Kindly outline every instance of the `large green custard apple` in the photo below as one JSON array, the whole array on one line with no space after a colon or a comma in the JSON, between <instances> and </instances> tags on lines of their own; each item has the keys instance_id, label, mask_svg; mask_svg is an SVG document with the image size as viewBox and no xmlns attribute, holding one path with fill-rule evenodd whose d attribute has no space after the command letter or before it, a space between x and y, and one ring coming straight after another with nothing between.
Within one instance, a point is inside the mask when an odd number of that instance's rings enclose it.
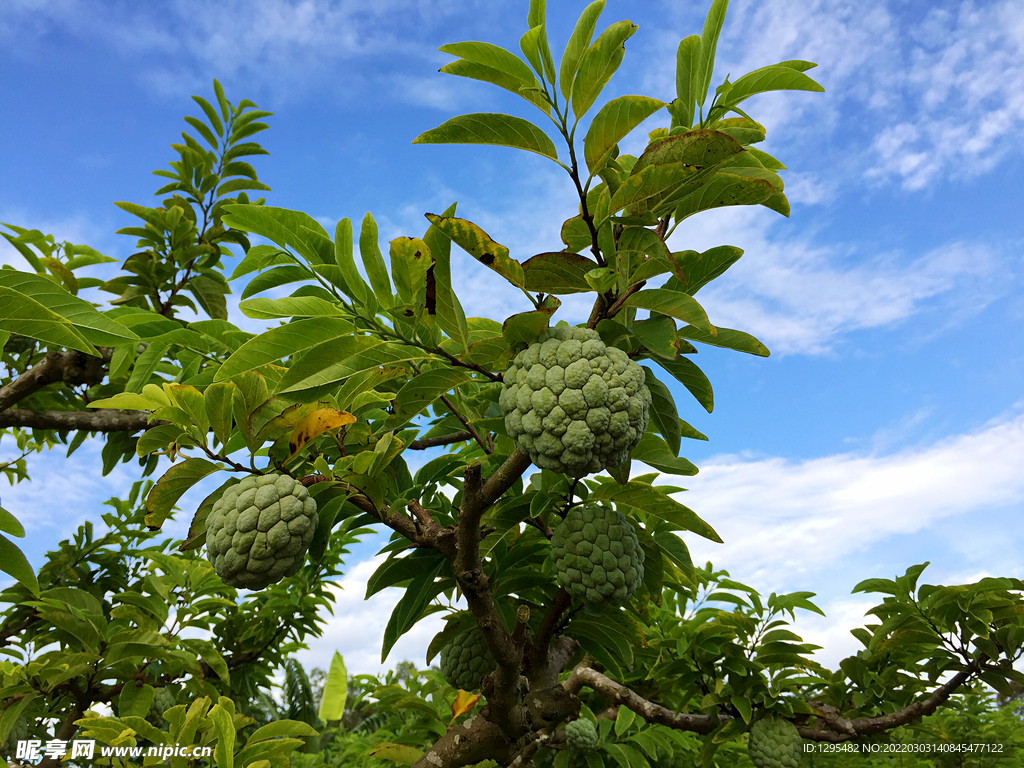
<instances>
[{"instance_id":1,"label":"large green custard apple","mask_svg":"<svg viewBox=\"0 0 1024 768\"><path fill-rule=\"evenodd\" d=\"M534 343L517 355L505 373L499 403L505 418L506 431L536 466L575 477L598 472L626 461L648 426L651 395L645 383L645 371L620 349L606 346L595 330L562 326L545 330Z\"/></svg>"},{"instance_id":2,"label":"large green custard apple","mask_svg":"<svg viewBox=\"0 0 1024 768\"><path fill-rule=\"evenodd\" d=\"M645 555L639 543L634 526L621 513L609 506L598 504L586 504L572 508L555 530L551 542L551 554L557 581L572 597L577 598L592 606L620 605L630 599L642 583Z\"/></svg>"},{"instance_id":3,"label":"large green custard apple","mask_svg":"<svg viewBox=\"0 0 1024 768\"><path fill-rule=\"evenodd\" d=\"M494 669L495 663L480 629L472 629L456 637L448 644L442 648L440 656L440 666L442 674L452 687L467 691L479 690L482 678Z\"/></svg>"},{"instance_id":4,"label":"large green custard apple","mask_svg":"<svg viewBox=\"0 0 1024 768\"><path fill-rule=\"evenodd\" d=\"M801 765L802 751L802 740L795 726L787 720L772 717L759 720L751 726L747 751L756 768L797 768Z\"/></svg>"},{"instance_id":5,"label":"large green custard apple","mask_svg":"<svg viewBox=\"0 0 1024 768\"><path fill-rule=\"evenodd\" d=\"M598 733L593 723L589 720L579 718L568 723L565 728L567 745L572 752L583 753L592 751L596 748L598 740Z\"/></svg>"},{"instance_id":6,"label":"large green custard apple","mask_svg":"<svg viewBox=\"0 0 1024 768\"><path fill-rule=\"evenodd\" d=\"M254 590L263 588L297 572L302 565L318 524L317 505L304 486L289 475L268 474L260 476L249 476L227 489L213 507L208 516L206 543L209 560L224 582L232 586Z\"/></svg>"}]
</instances>

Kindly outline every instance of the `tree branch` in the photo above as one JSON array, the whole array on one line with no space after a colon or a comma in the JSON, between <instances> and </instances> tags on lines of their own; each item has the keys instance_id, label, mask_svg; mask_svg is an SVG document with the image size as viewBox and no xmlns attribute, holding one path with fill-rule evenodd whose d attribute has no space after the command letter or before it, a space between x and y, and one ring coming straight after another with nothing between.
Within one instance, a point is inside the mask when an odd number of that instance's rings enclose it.
<instances>
[{"instance_id":1,"label":"tree branch","mask_svg":"<svg viewBox=\"0 0 1024 768\"><path fill-rule=\"evenodd\" d=\"M412 768L459 768L489 759L497 759L499 763L505 763L513 757L508 739L499 727L490 721L479 715L474 715L445 734L414 764Z\"/></svg>"},{"instance_id":2,"label":"tree branch","mask_svg":"<svg viewBox=\"0 0 1024 768\"><path fill-rule=\"evenodd\" d=\"M491 446L485 441L467 418L460 412L446 395L442 395L440 398L443 403L464 426L473 439L481 446L485 453L489 455L493 453L493 446Z\"/></svg>"},{"instance_id":3,"label":"tree branch","mask_svg":"<svg viewBox=\"0 0 1024 768\"><path fill-rule=\"evenodd\" d=\"M425 450L430 448L449 445L474 439L473 433L466 431L446 435L431 437L420 438L410 442L407 448L411 450Z\"/></svg>"},{"instance_id":4,"label":"tree branch","mask_svg":"<svg viewBox=\"0 0 1024 768\"><path fill-rule=\"evenodd\" d=\"M927 697L914 702L900 710L878 717L847 720L838 717L837 713L819 710L822 723L827 723L829 730L821 727L797 727L801 737L812 741L838 743L865 735L889 730L933 713L961 686L970 681L987 658L983 656L971 664L973 669L961 671ZM733 718L728 715L709 716L675 712L645 699L631 690L589 667L578 666L563 685L573 694L585 685L607 696L611 706L623 705L640 715L648 722L657 723L680 730L706 734Z\"/></svg>"},{"instance_id":5,"label":"tree branch","mask_svg":"<svg viewBox=\"0 0 1024 768\"><path fill-rule=\"evenodd\" d=\"M99 409L88 411L35 411L23 409L7 409L0 412L0 428L18 427L36 429L66 431L80 430L90 432L133 432L167 422L156 421L149 423L149 412L111 409Z\"/></svg>"},{"instance_id":6,"label":"tree branch","mask_svg":"<svg viewBox=\"0 0 1024 768\"><path fill-rule=\"evenodd\" d=\"M91 356L79 351L51 351L45 355L42 361L0 389L0 413L50 384L61 381L71 386L86 384L93 386L101 382L105 374L105 358Z\"/></svg>"}]
</instances>

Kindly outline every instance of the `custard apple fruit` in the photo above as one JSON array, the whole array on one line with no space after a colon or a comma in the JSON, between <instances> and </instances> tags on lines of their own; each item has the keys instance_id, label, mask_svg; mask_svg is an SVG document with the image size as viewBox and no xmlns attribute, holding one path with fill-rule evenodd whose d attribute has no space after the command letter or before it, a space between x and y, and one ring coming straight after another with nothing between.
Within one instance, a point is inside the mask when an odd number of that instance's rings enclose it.
<instances>
[{"instance_id":1,"label":"custard apple fruit","mask_svg":"<svg viewBox=\"0 0 1024 768\"><path fill-rule=\"evenodd\" d=\"M534 343L517 355L505 373L499 401L508 434L537 467L578 477L624 463L648 426L651 395L645 381L645 371L620 349L606 346L595 330L561 326L545 330Z\"/></svg>"},{"instance_id":2,"label":"custard apple fruit","mask_svg":"<svg viewBox=\"0 0 1024 768\"><path fill-rule=\"evenodd\" d=\"M802 740L795 726L787 720L771 717L756 721L750 729L748 752L752 762L758 768L796 768L801 764L802 752Z\"/></svg>"},{"instance_id":3,"label":"custard apple fruit","mask_svg":"<svg viewBox=\"0 0 1024 768\"><path fill-rule=\"evenodd\" d=\"M571 509L562 523L558 525L551 540L552 556L557 582L573 596L590 605L619 605L629 600L638 589L643 579L644 553L637 538L634 526L617 510L601 504L586 504Z\"/></svg>"},{"instance_id":4,"label":"custard apple fruit","mask_svg":"<svg viewBox=\"0 0 1024 768\"><path fill-rule=\"evenodd\" d=\"M481 679L494 669L495 662L479 629L473 629L456 637L447 645L442 648L440 655L440 666L442 674L452 687L467 691L479 691Z\"/></svg>"},{"instance_id":5,"label":"custard apple fruit","mask_svg":"<svg viewBox=\"0 0 1024 768\"><path fill-rule=\"evenodd\" d=\"M579 718L568 723L565 727L567 745L571 751L579 753L592 751L597 747L598 734L594 725L590 720Z\"/></svg>"},{"instance_id":6,"label":"custard apple fruit","mask_svg":"<svg viewBox=\"0 0 1024 768\"><path fill-rule=\"evenodd\" d=\"M166 730L168 725L163 713L174 707L177 703L175 698L174 691L167 688L159 688L155 692L147 717L149 722L162 730Z\"/></svg>"},{"instance_id":7,"label":"custard apple fruit","mask_svg":"<svg viewBox=\"0 0 1024 768\"><path fill-rule=\"evenodd\" d=\"M208 516L206 543L209 560L225 583L238 588L261 589L297 572L302 565L318 524L317 505L304 486L289 475L268 474L260 476L249 476L227 489L213 506Z\"/></svg>"}]
</instances>

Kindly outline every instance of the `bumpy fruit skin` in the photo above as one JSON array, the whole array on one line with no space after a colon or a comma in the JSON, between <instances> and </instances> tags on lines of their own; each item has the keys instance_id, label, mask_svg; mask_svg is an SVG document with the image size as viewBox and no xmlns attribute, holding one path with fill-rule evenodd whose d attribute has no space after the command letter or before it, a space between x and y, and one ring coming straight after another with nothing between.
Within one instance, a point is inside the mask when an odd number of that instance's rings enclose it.
<instances>
[{"instance_id":1,"label":"bumpy fruit skin","mask_svg":"<svg viewBox=\"0 0 1024 768\"><path fill-rule=\"evenodd\" d=\"M173 690L166 688L160 688L155 691L153 702L150 707L147 719L150 723L163 730L167 728L168 724L163 714L177 704Z\"/></svg>"},{"instance_id":2,"label":"bumpy fruit skin","mask_svg":"<svg viewBox=\"0 0 1024 768\"><path fill-rule=\"evenodd\" d=\"M756 768L796 768L801 764L802 752L802 740L795 726L787 720L775 718L765 718L754 723L750 730L748 753Z\"/></svg>"},{"instance_id":3,"label":"bumpy fruit skin","mask_svg":"<svg viewBox=\"0 0 1024 768\"><path fill-rule=\"evenodd\" d=\"M442 674L452 687L470 692L479 690L481 679L494 669L495 663L483 637L479 630L474 629L458 636L442 649L440 655L440 666Z\"/></svg>"},{"instance_id":4,"label":"bumpy fruit skin","mask_svg":"<svg viewBox=\"0 0 1024 768\"><path fill-rule=\"evenodd\" d=\"M637 538L634 526L617 510L601 504L589 504L572 508L562 523L558 525L551 540L551 554L557 581L571 596L582 600L589 605L620 605L630 599L640 586L644 572L644 553Z\"/></svg>"},{"instance_id":5,"label":"bumpy fruit skin","mask_svg":"<svg viewBox=\"0 0 1024 768\"><path fill-rule=\"evenodd\" d=\"M645 383L645 371L621 350L606 346L595 330L563 326L547 329L525 350L519 353L505 373L499 403L504 415L507 432L537 467L578 477L624 463L646 429L649 421L651 394Z\"/></svg>"},{"instance_id":6,"label":"bumpy fruit skin","mask_svg":"<svg viewBox=\"0 0 1024 768\"><path fill-rule=\"evenodd\" d=\"M249 476L227 489L213 507L207 519L207 551L210 562L227 585L254 590L263 588L297 572L302 565L318 524L317 505L303 485L287 475L269 474L261 476Z\"/></svg>"},{"instance_id":7,"label":"bumpy fruit skin","mask_svg":"<svg viewBox=\"0 0 1024 768\"><path fill-rule=\"evenodd\" d=\"M572 752L588 752L596 749L598 738L598 733L593 723L588 720L580 718L569 722L565 727L567 745Z\"/></svg>"}]
</instances>

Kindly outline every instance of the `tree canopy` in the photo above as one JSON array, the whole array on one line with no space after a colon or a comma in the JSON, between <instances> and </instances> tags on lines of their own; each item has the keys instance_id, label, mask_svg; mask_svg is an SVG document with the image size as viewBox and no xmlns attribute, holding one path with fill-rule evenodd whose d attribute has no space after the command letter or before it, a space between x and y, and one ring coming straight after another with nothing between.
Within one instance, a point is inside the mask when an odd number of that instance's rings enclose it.
<instances>
[{"instance_id":1,"label":"tree canopy","mask_svg":"<svg viewBox=\"0 0 1024 768\"><path fill-rule=\"evenodd\" d=\"M686 440L707 439L683 419L668 382L675 381L710 413L713 387L693 358L706 346L763 357L769 350L749 333L714 325L695 295L744 255L734 246L672 251L668 241L690 217L722 206L759 205L788 217L782 162L756 147L766 136L744 101L772 90L820 91L807 61L783 61L709 87L727 0L712 1L703 30L679 42L673 98L626 95L600 102L638 26L622 20L595 34L605 0L586 6L557 64L546 35L544 0L531 0L520 55L483 41L449 44L443 73L490 83L521 96L540 117L482 113L456 116L413 139L416 144L488 144L534 152L563 168L574 186L559 240L539 255L513 254L455 209L425 213L424 230L381 244L374 216L339 220L332 234L307 213L269 205L252 160L267 152L254 139L272 115L249 101L230 102L217 80L175 145L155 206L118 202L138 223L121 230L136 246L110 279L81 276L79 269L115 261L91 248L8 223L2 235L25 258L26 269L0 268L0 439L23 454L0 468L11 482L28 481L31 455L103 440L101 473L132 462L139 479L33 569L12 540L25 534L13 511L0 510L0 568L16 581L3 592L0 742L92 739L104 747L209 746L217 768L303 764L316 753L418 766L735 765L753 724L776 724L808 745L887 744L951 702L967 710L983 697L979 683L1013 697L1024 679L1014 667L1024 648L1024 583L1011 577L943 587L921 581L927 564L911 564L900 578L861 581L853 590L880 595L871 624L852 630L864 648L830 671L789 626L798 610L820 612L810 591L766 595L690 558L686 538L720 539L711 524L678 500L677 479L698 471L681 453ZM402 590L383 639L382 658L423 618L442 613L446 624L424 652L440 671L408 668L383 680L349 676L339 656L320 686L320 703L293 654L320 633L351 544L379 530L391 535L366 591ZM452 273L453 244L529 299L531 310L506 317L466 317ZM594 302L587 323L575 329L560 319L561 296L584 294ZM230 322L226 295L244 277L239 310L268 328L253 334ZM620 153L619 143L648 121L658 122L638 157ZM177 508L185 492L203 482L213 489L196 510ZM187 538L176 540L161 530L176 513L192 519ZM994 717L991 738L1022 740L1020 731ZM312 520L311 536L299 542L297 515ZM99 764L142 764L124 752Z\"/></svg>"}]
</instances>

